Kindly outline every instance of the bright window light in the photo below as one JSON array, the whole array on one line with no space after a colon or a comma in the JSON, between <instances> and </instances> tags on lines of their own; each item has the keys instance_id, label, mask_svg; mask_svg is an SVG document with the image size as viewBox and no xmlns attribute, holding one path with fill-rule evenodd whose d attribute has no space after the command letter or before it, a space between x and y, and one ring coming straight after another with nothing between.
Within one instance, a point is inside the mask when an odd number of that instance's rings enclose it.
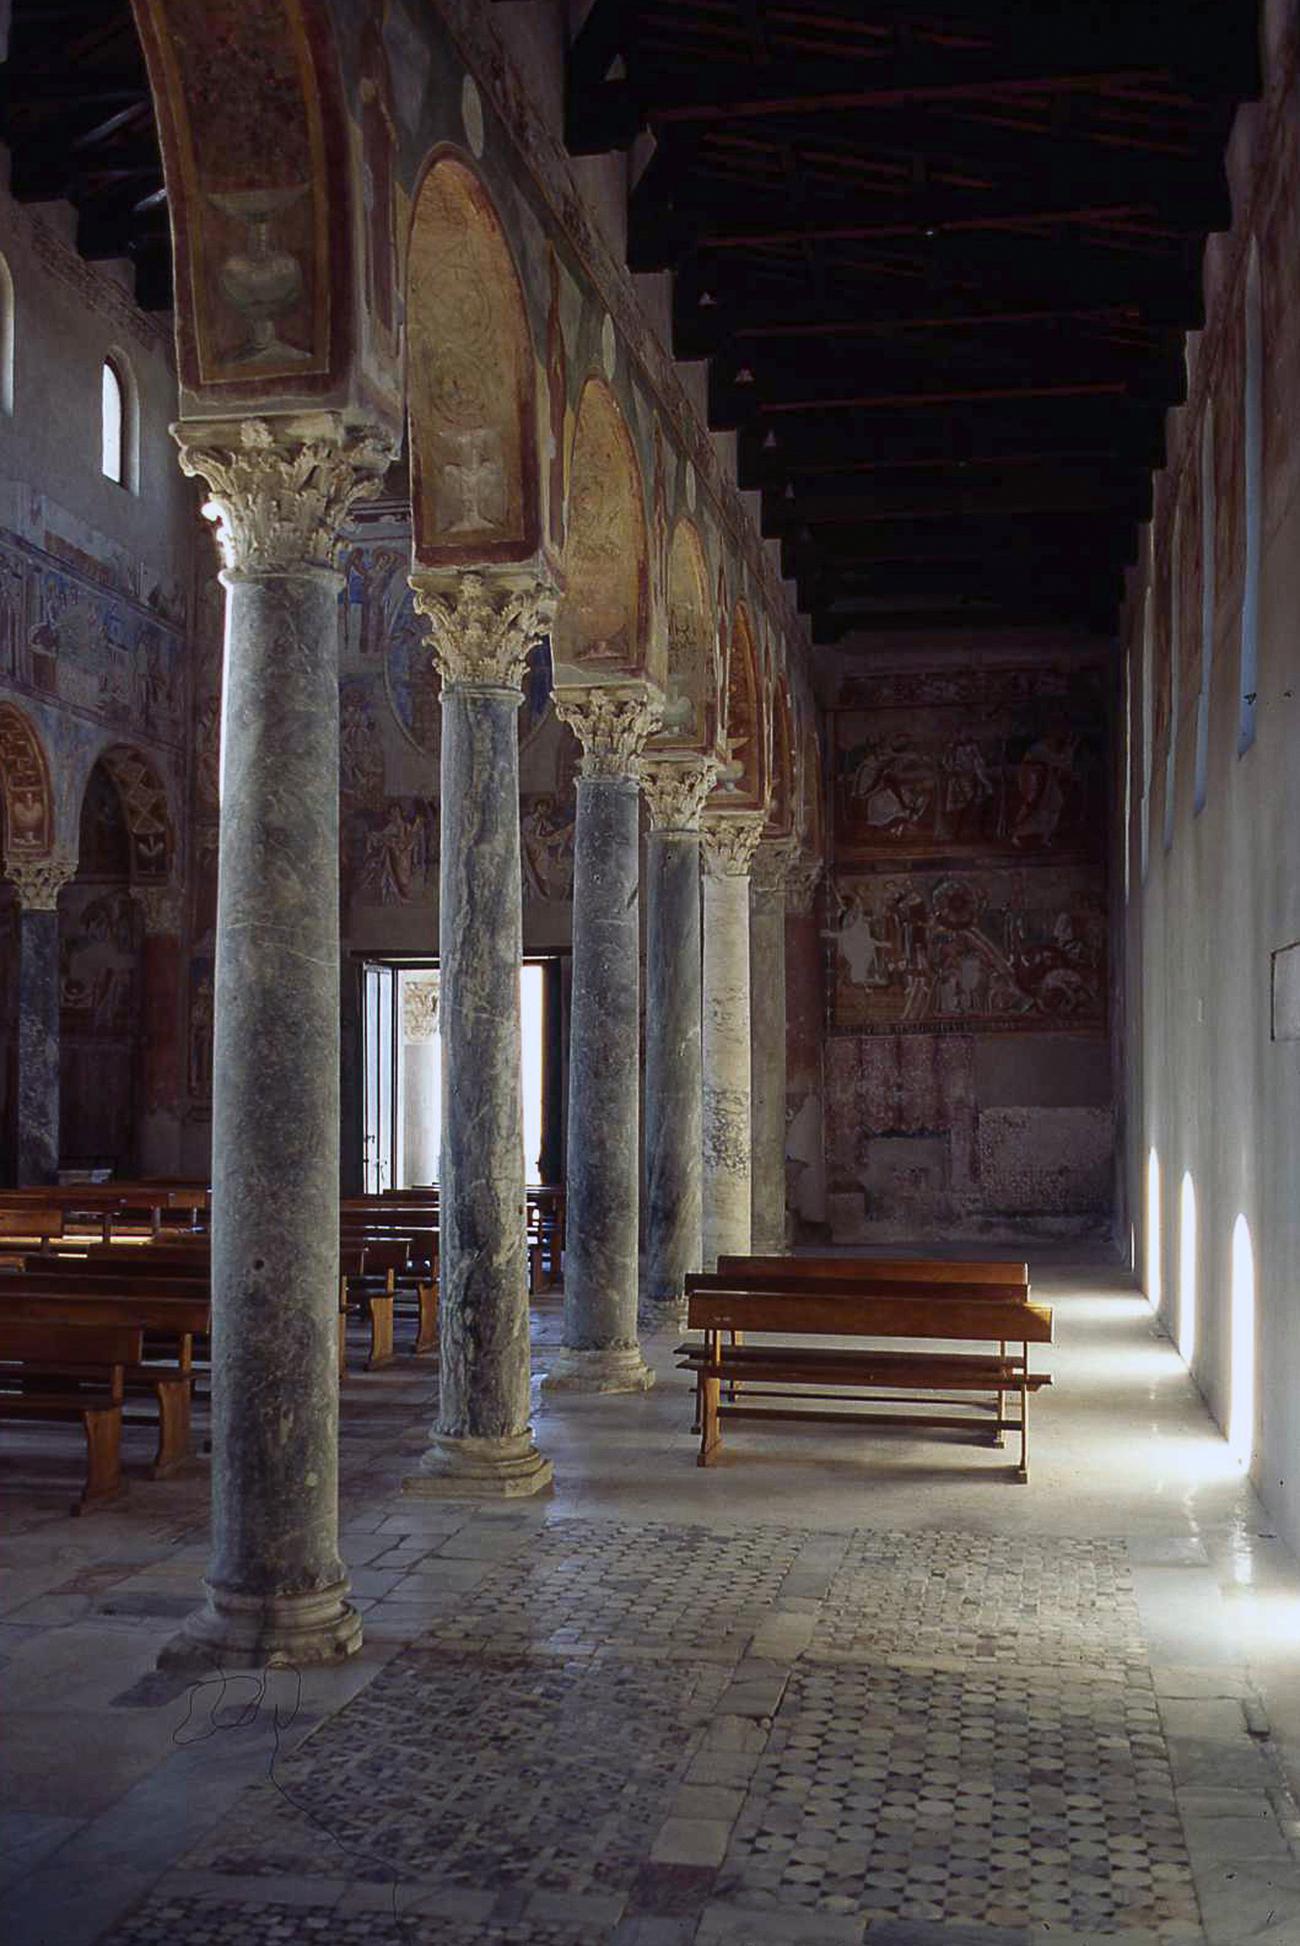
<instances>
[{"instance_id":1,"label":"bright window light","mask_svg":"<svg viewBox=\"0 0 1300 1946\"><path fill-rule=\"evenodd\" d=\"M541 1154L543 1131L544 967L534 962L521 967L522 1072L525 1174L526 1182L535 1184L541 1182Z\"/></svg>"},{"instance_id":2,"label":"bright window light","mask_svg":"<svg viewBox=\"0 0 1300 1946\"><path fill-rule=\"evenodd\" d=\"M1228 1428L1229 1449L1234 1462L1248 1471L1254 1455L1256 1376L1256 1271L1251 1229L1244 1214L1237 1214L1232 1237L1230 1386Z\"/></svg>"},{"instance_id":3,"label":"bright window light","mask_svg":"<svg viewBox=\"0 0 1300 1946\"><path fill-rule=\"evenodd\" d=\"M112 362L105 359L102 369L101 417L102 421L102 472L107 479L118 484L125 484L125 404L122 381Z\"/></svg>"},{"instance_id":4,"label":"bright window light","mask_svg":"<svg viewBox=\"0 0 1300 1946\"><path fill-rule=\"evenodd\" d=\"M1153 1146L1148 1154L1145 1224L1145 1270L1144 1287L1147 1298L1153 1309L1159 1310L1162 1299L1161 1233L1161 1170L1158 1152Z\"/></svg>"},{"instance_id":5,"label":"bright window light","mask_svg":"<svg viewBox=\"0 0 1300 1946\"><path fill-rule=\"evenodd\" d=\"M1190 1369L1195 1356L1197 1333L1197 1202L1195 1185L1190 1172L1184 1172L1180 1194L1180 1221L1177 1346L1180 1355Z\"/></svg>"}]
</instances>

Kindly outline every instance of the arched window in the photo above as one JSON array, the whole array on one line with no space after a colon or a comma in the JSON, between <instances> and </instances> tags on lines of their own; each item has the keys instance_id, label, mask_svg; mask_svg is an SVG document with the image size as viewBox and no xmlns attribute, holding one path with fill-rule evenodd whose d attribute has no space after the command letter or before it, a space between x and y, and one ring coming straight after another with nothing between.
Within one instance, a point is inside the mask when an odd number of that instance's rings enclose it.
<instances>
[{"instance_id":1,"label":"arched window","mask_svg":"<svg viewBox=\"0 0 1300 1946\"><path fill-rule=\"evenodd\" d=\"M1258 676L1258 630L1262 529L1263 472L1262 467L1263 396L1261 292L1258 244L1252 237L1249 251L1245 294L1244 517L1245 539L1244 583L1241 620L1238 755L1242 755L1255 741Z\"/></svg>"},{"instance_id":2,"label":"arched window","mask_svg":"<svg viewBox=\"0 0 1300 1946\"><path fill-rule=\"evenodd\" d=\"M111 353L104 359L101 382L101 469L105 478L129 490L133 490L134 416L134 393L128 369L118 353Z\"/></svg>"},{"instance_id":3,"label":"arched window","mask_svg":"<svg viewBox=\"0 0 1300 1946\"><path fill-rule=\"evenodd\" d=\"M15 318L14 287L11 273L4 257L0 255L0 413L12 414L14 407L14 364Z\"/></svg>"},{"instance_id":4,"label":"arched window","mask_svg":"<svg viewBox=\"0 0 1300 1946\"><path fill-rule=\"evenodd\" d=\"M1209 735L1216 609L1216 489L1215 485L1213 395L1208 394L1205 403L1200 452L1202 587L1200 673L1196 710L1194 780L1194 814L1199 814L1207 802Z\"/></svg>"}]
</instances>

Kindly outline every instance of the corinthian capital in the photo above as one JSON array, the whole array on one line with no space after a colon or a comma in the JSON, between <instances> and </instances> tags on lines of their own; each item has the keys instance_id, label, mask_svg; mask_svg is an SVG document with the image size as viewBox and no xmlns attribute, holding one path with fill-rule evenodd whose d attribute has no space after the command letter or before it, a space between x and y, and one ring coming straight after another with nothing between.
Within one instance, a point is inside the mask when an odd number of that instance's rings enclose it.
<instances>
[{"instance_id":1,"label":"corinthian capital","mask_svg":"<svg viewBox=\"0 0 1300 1946\"><path fill-rule=\"evenodd\" d=\"M285 418L182 423L171 430L179 445L182 471L205 480L210 494L203 511L214 523L224 566L231 573L284 572L308 566L331 567L341 539L341 530L354 504L378 494L392 457L391 442L377 428L349 426L338 413L321 412Z\"/></svg>"},{"instance_id":2,"label":"corinthian capital","mask_svg":"<svg viewBox=\"0 0 1300 1946\"><path fill-rule=\"evenodd\" d=\"M557 716L574 730L583 748L581 776L587 779L635 779L639 776L641 752L661 721L663 698L650 684L603 684L580 689L556 689L554 699Z\"/></svg>"},{"instance_id":3,"label":"corinthian capital","mask_svg":"<svg viewBox=\"0 0 1300 1946\"><path fill-rule=\"evenodd\" d=\"M702 823L704 861L707 873L714 877L747 877L766 821L766 813L762 811L740 812L715 811L706 814Z\"/></svg>"},{"instance_id":4,"label":"corinthian capital","mask_svg":"<svg viewBox=\"0 0 1300 1946\"><path fill-rule=\"evenodd\" d=\"M704 805L717 779L718 766L715 758L699 756L676 758L652 756L641 761L641 780L653 828L659 831L699 832Z\"/></svg>"},{"instance_id":5,"label":"corinthian capital","mask_svg":"<svg viewBox=\"0 0 1300 1946\"><path fill-rule=\"evenodd\" d=\"M783 893L796 857L796 846L793 839L761 840L757 847L751 866L751 881L758 891Z\"/></svg>"},{"instance_id":6,"label":"corinthian capital","mask_svg":"<svg viewBox=\"0 0 1300 1946\"><path fill-rule=\"evenodd\" d=\"M792 863L786 879L786 900L788 909L796 914L807 915L812 911L814 899L824 871L823 861L808 853L797 853Z\"/></svg>"},{"instance_id":7,"label":"corinthian capital","mask_svg":"<svg viewBox=\"0 0 1300 1946\"><path fill-rule=\"evenodd\" d=\"M16 888L20 905L24 911L52 912L56 910L59 895L64 886L76 875L77 861L66 854L57 853L43 858L12 860L7 865L7 875Z\"/></svg>"},{"instance_id":8,"label":"corinthian capital","mask_svg":"<svg viewBox=\"0 0 1300 1946\"><path fill-rule=\"evenodd\" d=\"M424 617L435 664L445 686L466 685L520 690L530 652L536 643L550 634L558 594L551 579L535 572L475 571L454 572L419 570L410 576L417 611Z\"/></svg>"}]
</instances>

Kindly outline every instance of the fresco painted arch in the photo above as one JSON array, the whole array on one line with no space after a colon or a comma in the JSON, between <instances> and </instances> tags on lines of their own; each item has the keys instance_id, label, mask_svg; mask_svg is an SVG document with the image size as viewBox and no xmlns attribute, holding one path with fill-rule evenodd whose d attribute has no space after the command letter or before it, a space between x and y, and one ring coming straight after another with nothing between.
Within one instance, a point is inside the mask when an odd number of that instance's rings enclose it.
<instances>
[{"instance_id":1,"label":"fresco painted arch","mask_svg":"<svg viewBox=\"0 0 1300 1946\"><path fill-rule=\"evenodd\" d=\"M791 837L795 832L796 800L794 734L789 689L786 677L782 674L773 684L770 723L770 800L765 837L776 839Z\"/></svg>"},{"instance_id":2,"label":"fresco painted arch","mask_svg":"<svg viewBox=\"0 0 1300 1946\"><path fill-rule=\"evenodd\" d=\"M712 612L710 578L701 537L693 522L683 516L672 531L667 572L668 664L666 674L667 707L663 742L712 754L718 744L723 702L723 672L716 618Z\"/></svg>"},{"instance_id":3,"label":"fresco painted arch","mask_svg":"<svg viewBox=\"0 0 1300 1946\"><path fill-rule=\"evenodd\" d=\"M133 0L157 113L173 236L179 372L183 410L198 402L297 400L338 394L347 383L352 359L350 187L334 34L323 0Z\"/></svg>"},{"instance_id":4,"label":"fresco painted arch","mask_svg":"<svg viewBox=\"0 0 1300 1946\"><path fill-rule=\"evenodd\" d=\"M557 613L553 642L556 662L599 675L643 674L647 663L649 608L648 542L642 478L631 436L614 395L602 378L587 379L580 398L572 444L567 532L564 560L565 589Z\"/></svg>"},{"instance_id":5,"label":"fresco painted arch","mask_svg":"<svg viewBox=\"0 0 1300 1946\"><path fill-rule=\"evenodd\" d=\"M130 841L132 883L159 884L171 879L174 863L174 827L167 790L153 763L134 747L118 744L100 750L96 760L112 781L118 793Z\"/></svg>"},{"instance_id":6,"label":"fresco painted arch","mask_svg":"<svg viewBox=\"0 0 1300 1946\"><path fill-rule=\"evenodd\" d=\"M3 799L5 864L49 856L55 837L55 812L48 760L39 735L24 712L13 703L0 702L0 795Z\"/></svg>"},{"instance_id":7,"label":"fresco painted arch","mask_svg":"<svg viewBox=\"0 0 1300 1946\"><path fill-rule=\"evenodd\" d=\"M723 781L728 799L736 808L757 809L765 807L768 790L766 725L756 637L748 608L743 600L737 603L732 622L728 661L725 739L730 774Z\"/></svg>"},{"instance_id":8,"label":"fresco painted arch","mask_svg":"<svg viewBox=\"0 0 1300 1946\"><path fill-rule=\"evenodd\" d=\"M443 150L430 162L415 197L407 265L408 409L415 559L428 566L529 559L537 552L540 538L534 355L519 273L489 193L469 163L455 151Z\"/></svg>"},{"instance_id":9,"label":"fresco painted arch","mask_svg":"<svg viewBox=\"0 0 1300 1946\"><path fill-rule=\"evenodd\" d=\"M799 740L799 762L797 768L797 833L804 851L815 859L825 858L825 831L822 745L814 712L809 708Z\"/></svg>"}]
</instances>

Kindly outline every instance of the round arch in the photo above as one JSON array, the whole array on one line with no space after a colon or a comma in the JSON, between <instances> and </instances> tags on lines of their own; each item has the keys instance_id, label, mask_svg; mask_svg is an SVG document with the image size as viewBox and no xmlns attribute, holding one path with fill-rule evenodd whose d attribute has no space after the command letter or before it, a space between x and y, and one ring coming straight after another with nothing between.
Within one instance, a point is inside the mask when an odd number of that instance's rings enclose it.
<instances>
[{"instance_id":1,"label":"round arch","mask_svg":"<svg viewBox=\"0 0 1300 1946\"><path fill-rule=\"evenodd\" d=\"M53 847L55 835L55 811L48 760L41 739L26 714L12 702L0 702L0 794L3 798L5 865L18 860L48 856Z\"/></svg>"},{"instance_id":2,"label":"round arch","mask_svg":"<svg viewBox=\"0 0 1300 1946\"><path fill-rule=\"evenodd\" d=\"M769 812L765 835L770 838L786 838L794 834L796 802L793 732L788 681L782 674L774 685L771 715Z\"/></svg>"},{"instance_id":3,"label":"round arch","mask_svg":"<svg viewBox=\"0 0 1300 1946\"><path fill-rule=\"evenodd\" d=\"M667 691L670 699L665 723L674 743L709 752L716 746L723 705L721 663L716 622L711 612L709 575L702 541L694 523L683 515L674 526L669 549L667 575L668 642Z\"/></svg>"},{"instance_id":4,"label":"round arch","mask_svg":"<svg viewBox=\"0 0 1300 1946\"><path fill-rule=\"evenodd\" d=\"M476 172L458 152L445 148L428 164L414 199L407 264L408 414L415 556L420 563L445 565L529 558L539 546L535 360L520 277L491 197Z\"/></svg>"},{"instance_id":5,"label":"round arch","mask_svg":"<svg viewBox=\"0 0 1300 1946\"><path fill-rule=\"evenodd\" d=\"M150 760L132 746L117 744L99 750L90 771L98 764L107 773L118 793L130 841L130 868L132 883L163 883L171 878L174 861L174 827L166 788ZM82 793L89 787L89 773Z\"/></svg>"},{"instance_id":6,"label":"round arch","mask_svg":"<svg viewBox=\"0 0 1300 1946\"><path fill-rule=\"evenodd\" d=\"M556 664L578 665L612 673L639 674L645 669L649 618L648 540L641 472L630 433L614 395L602 378L588 377L580 397L572 445L565 559L565 590L558 609L553 640Z\"/></svg>"},{"instance_id":7,"label":"round arch","mask_svg":"<svg viewBox=\"0 0 1300 1946\"><path fill-rule=\"evenodd\" d=\"M763 713L756 638L747 606L743 600L737 602L732 621L727 677L725 740L732 773L728 794L740 807L762 808L767 796L767 769Z\"/></svg>"}]
</instances>

